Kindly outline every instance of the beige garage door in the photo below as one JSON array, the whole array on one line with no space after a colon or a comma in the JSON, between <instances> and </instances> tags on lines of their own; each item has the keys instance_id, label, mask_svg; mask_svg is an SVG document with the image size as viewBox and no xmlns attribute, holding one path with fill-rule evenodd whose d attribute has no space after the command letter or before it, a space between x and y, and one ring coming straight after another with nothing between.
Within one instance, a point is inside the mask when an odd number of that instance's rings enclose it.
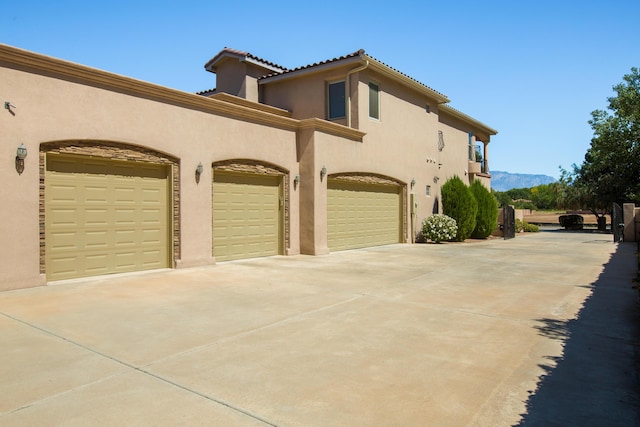
<instances>
[{"instance_id":1,"label":"beige garage door","mask_svg":"<svg viewBox=\"0 0 640 427\"><path fill-rule=\"evenodd\" d=\"M330 251L367 247L401 242L402 223L401 218L401 204L400 187L392 185L380 185L356 183L329 179L328 184L328 244Z\"/></svg>"},{"instance_id":2,"label":"beige garage door","mask_svg":"<svg viewBox=\"0 0 640 427\"><path fill-rule=\"evenodd\" d=\"M135 162L124 162L76 156L47 155L45 178L45 256L47 280L54 280L168 267L170 266L170 250L169 167Z\"/></svg>"},{"instance_id":3,"label":"beige garage door","mask_svg":"<svg viewBox=\"0 0 640 427\"><path fill-rule=\"evenodd\" d=\"M277 255L282 253L282 216L281 212L282 178L278 176L272 176L249 174L241 174L215 171L213 186L213 255L219 261Z\"/></svg>"}]
</instances>

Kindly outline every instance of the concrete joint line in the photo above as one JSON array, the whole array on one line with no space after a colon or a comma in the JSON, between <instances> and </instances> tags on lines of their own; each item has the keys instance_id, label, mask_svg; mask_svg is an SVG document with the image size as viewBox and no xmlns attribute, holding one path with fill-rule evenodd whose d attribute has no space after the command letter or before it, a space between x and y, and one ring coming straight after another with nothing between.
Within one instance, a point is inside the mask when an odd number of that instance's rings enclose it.
<instances>
[{"instance_id":1,"label":"concrete joint line","mask_svg":"<svg viewBox=\"0 0 640 427\"><path fill-rule=\"evenodd\" d=\"M283 323L307 316L307 315L319 312L354 301L363 297L362 294L354 297L332 304L308 311L280 319L252 329L242 331L230 336L224 337L210 343L188 349L182 352L176 353L150 363L146 366L148 367L165 362L174 358L179 357L230 341L276 326Z\"/></svg>"},{"instance_id":2,"label":"concrete joint line","mask_svg":"<svg viewBox=\"0 0 640 427\"><path fill-rule=\"evenodd\" d=\"M183 390L201 397L210 401L226 407L270 426L277 427L277 425L259 416L221 400L189 388L141 368L98 351L94 349L48 330L3 312L0 312L0 314L7 318L48 335L110 360L130 369L141 373ZM96 381L47 397L10 411L7 413L14 413L32 406L37 403L77 390L93 385L122 374L122 371L120 373L108 376Z\"/></svg>"}]
</instances>

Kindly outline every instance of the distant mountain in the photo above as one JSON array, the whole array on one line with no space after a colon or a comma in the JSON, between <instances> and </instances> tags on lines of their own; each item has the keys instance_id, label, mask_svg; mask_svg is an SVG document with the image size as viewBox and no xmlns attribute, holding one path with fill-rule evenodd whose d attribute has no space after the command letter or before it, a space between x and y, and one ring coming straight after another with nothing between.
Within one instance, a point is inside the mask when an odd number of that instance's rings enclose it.
<instances>
[{"instance_id":1,"label":"distant mountain","mask_svg":"<svg viewBox=\"0 0 640 427\"><path fill-rule=\"evenodd\" d=\"M496 191L505 191L516 188L529 188L544 184L549 184L554 182L557 180L550 176L545 175L512 173L492 170L491 173L491 188Z\"/></svg>"}]
</instances>

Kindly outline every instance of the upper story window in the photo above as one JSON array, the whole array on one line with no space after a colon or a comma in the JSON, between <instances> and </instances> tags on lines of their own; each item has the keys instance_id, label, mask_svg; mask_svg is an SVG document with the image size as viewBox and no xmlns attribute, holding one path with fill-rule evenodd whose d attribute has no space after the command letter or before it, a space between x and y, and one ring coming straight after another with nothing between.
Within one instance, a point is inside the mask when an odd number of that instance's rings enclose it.
<instances>
[{"instance_id":1,"label":"upper story window","mask_svg":"<svg viewBox=\"0 0 640 427\"><path fill-rule=\"evenodd\" d=\"M380 120L380 105L379 88L378 84L373 82L369 82L369 117Z\"/></svg>"},{"instance_id":2,"label":"upper story window","mask_svg":"<svg viewBox=\"0 0 640 427\"><path fill-rule=\"evenodd\" d=\"M327 92L328 116L329 120L344 118L346 115L345 83L346 81L340 81L336 82L328 83Z\"/></svg>"}]
</instances>

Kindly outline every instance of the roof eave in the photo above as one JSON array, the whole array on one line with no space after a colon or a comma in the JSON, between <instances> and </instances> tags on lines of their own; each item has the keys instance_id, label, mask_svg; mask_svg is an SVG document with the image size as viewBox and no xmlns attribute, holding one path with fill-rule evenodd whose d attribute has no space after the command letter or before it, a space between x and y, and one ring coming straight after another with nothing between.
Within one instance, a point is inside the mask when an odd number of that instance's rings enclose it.
<instances>
[{"instance_id":1,"label":"roof eave","mask_svg":"<svg viewBox=\"0 0 640 427\"><path fill-rule=\"evenodd\" d=\"M261 78L258 82L260 85L272 83L279 81L308 75L317 73L351 64L364 63L360 56L354 56L352 57L345 58L335 61L329 62L292 71L281 74L273 75Z\"/></svg>"},{"instance_id":2,"label":"roof eave","mask_svg":"<svg viewBox=\"0 0 640 427\"><path fill-rule=\"evenodd\" d=\"M448 105L443 104L439 106L439 110L464 121L470 124L475 127L481 131L487 133L489 136L498 134L498 131L475 119Z\"/></svg>"},{"instance_id":3,"label":"roof eave","mask_svg":"<svg viewBox=\"0 0 640 427\"><path fill-rule=\"evenodd\" d=\"M450 102L450 99L445 95L413 79L377 60L367 55L366 58L369 62L369 67L380 73L398 81L405 85L434 99L440 104Z\"/></svg>"},{"instance_id":4,"label":"roof eave","mask_svg":"<svg viewBox=\"0 0 640 427\"><path fill-rule=\"evenodd\" d=\"M259 80L259 85L267 84L321 72L351 64L364 64L369 62L369 67L380 73L398 81L407 86L434 99L440 104L450 102L448 97L409 77L397 71L366 54L362 54L352 56L338 60L304 68L286 73L264 77Z\"/></svg>"},{"instance_id":5,"label":"roof eave","mask_svg":"<svg viewBox=\"0 0 640 427\"><path fill-rule=\"evenodd\" d=\"M223 50L205 64L205 70L214 73L216 73L217 64L225 58L234 58L240 62L244 62L261 67L262 68L274 72L281 73L285 69L278 67L274 66L262 61L259 61L251 57L248 53L242 52L231 52L227 50Z\"/></svg>"}]
</instances>

